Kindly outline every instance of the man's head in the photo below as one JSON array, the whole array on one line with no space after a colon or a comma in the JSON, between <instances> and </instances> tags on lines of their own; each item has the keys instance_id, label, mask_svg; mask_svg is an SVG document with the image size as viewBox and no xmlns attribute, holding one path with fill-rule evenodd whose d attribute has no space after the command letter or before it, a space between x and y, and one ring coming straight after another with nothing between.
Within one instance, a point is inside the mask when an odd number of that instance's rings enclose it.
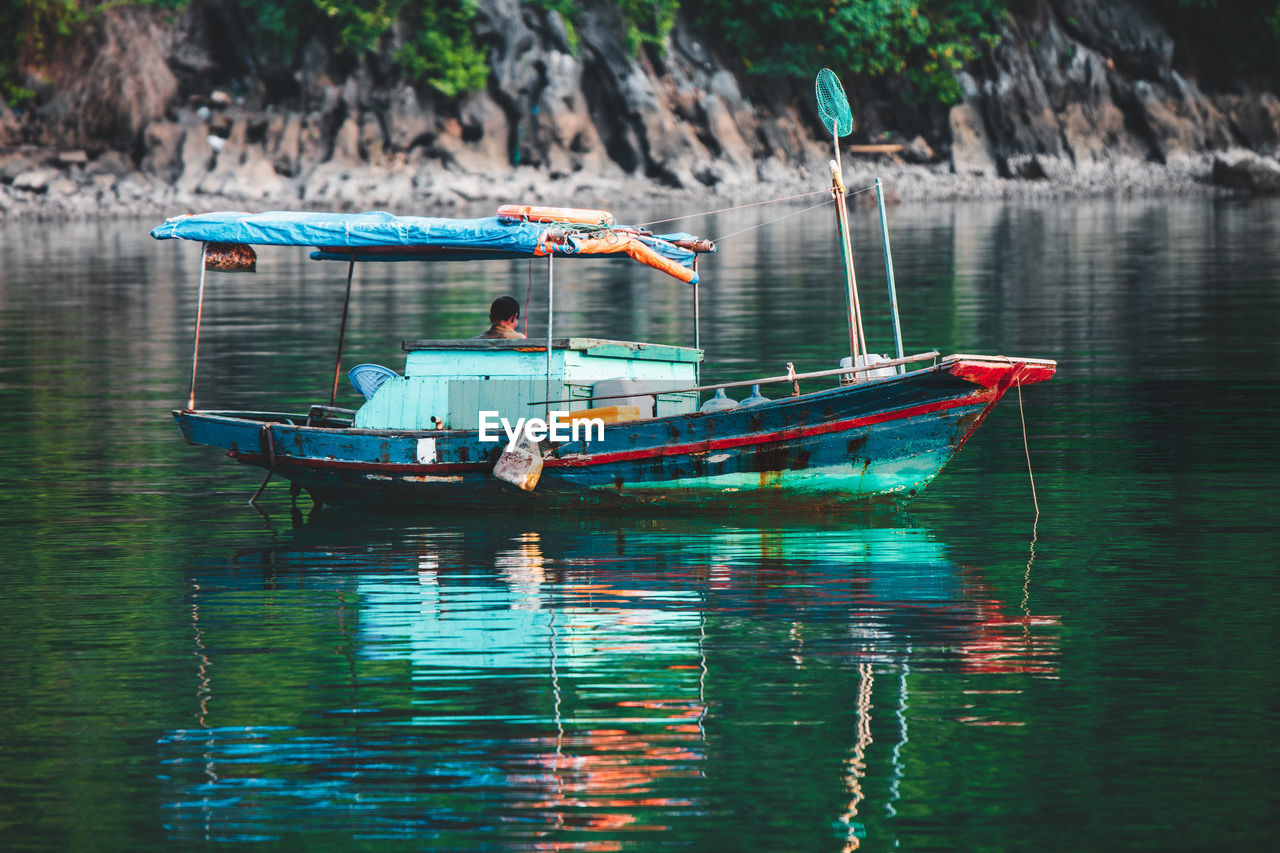
<instances>
[{"instance_id":1,"label":"man's head","mask_svg":"<svg viewBox=\"0 0 1280 853\"><path fill-rule=\"evenodd\" d=\"M489 315L491 323L495 325L505 325L509 323L514 327L514 321L518 319L520 307L518 302L510 296L504 296L499 298L492 303Z\"/></svg>"}]
</instances>

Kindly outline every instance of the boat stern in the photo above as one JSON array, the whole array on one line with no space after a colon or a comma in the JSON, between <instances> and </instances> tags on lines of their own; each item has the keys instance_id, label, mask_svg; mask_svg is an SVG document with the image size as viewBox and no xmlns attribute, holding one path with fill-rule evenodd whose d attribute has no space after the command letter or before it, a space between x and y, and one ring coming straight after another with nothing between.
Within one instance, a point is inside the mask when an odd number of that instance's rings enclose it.
<instances>
[{"instance_id":1,"label":"boat stern","mask_svg":"<svg viewBox=\"0 0 1280 853\"><path fill-rule=\"evenodd\" d=\"M190 444L220 448L234 455L263 455L265 428L274 423L290 423L297 417L280 413L252 412L227 412L184 410L173 410L173 416L186 441Z\"/></svg>"}]
</instances>

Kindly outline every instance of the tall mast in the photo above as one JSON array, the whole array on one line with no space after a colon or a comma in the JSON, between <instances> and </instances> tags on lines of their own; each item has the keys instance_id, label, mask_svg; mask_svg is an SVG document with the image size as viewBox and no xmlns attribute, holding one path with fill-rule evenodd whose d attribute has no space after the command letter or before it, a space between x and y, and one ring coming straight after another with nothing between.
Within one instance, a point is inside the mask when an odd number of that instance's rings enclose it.
<instances>
[{"instance_id":1,"label":"tall mast","mask_svg":"<svg viewBox=\"0 0 1280 853\"><path fill-rule=\"evenodd\" d=\"M835 160L830 162L833 178L832 194L835 201L837 224L841 245L843 266L845 271L847 311L851 352L854 367L856 366L859 354L867 352L858 297L846 203L846 192L839 162Z\"/></svg>"},{"instance_id":2,"label":"tall mast","mask_svg":"<svg viewBox=\"0 0 1280 853\"><path fill-rule=\"evenodd\" d=\"M849 330L851 359L853 366L857 365L859 352L866 353L866 346L857 291L846 201L846 189L843 179L839 139L851 133L853 128L852 114L847 97L835 73L826 67L818 72L815 81L815 96L819 114L824 126L832 133L835 158L830 163L832 174L832 195L835 203L838 232L846 281L847 318Z\"/></svg>"}]
</instances>

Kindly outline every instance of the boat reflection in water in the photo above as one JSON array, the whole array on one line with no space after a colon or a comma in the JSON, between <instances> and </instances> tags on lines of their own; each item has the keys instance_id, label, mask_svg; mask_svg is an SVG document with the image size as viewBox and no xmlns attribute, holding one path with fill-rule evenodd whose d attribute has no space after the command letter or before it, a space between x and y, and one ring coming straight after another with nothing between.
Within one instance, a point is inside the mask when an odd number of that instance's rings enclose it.
<instances>
[{"instance_id":1,"label":"boat reflection in water","mask_svg":"<svg viewBox=\"0 0 1280 853\"><path fill-rule=\"evenodd\" d=\"M466 681L473 690L489 681L533 677L543 682L543 702L504 709L483 702L455 721L540 727L545 733L503 749L502 784L512 792L509 809L552 826L597 829L663 829L651 819L669 809L692 807L693 803L663 794L655 782L695 772L703 760L706 662L698 594L684 590L625 590L600 580L558 585L550 580L539 536L529 532L493 555L494 584L472 585L470 576L458 577L433 554L421 556L415 577L363 577L357 586L362 602L361 637L366 656L375 660L410 660L415 685L430 692L451 691L447 686ZM434 727L446 722L428 699L412 725Z\"/></svg>"},{"instance_id":2,"label":"boat reflection in water","mask_svg":"<svg viewBox=\"0 0 1280 853\"><path fill-rule=\"evenodd\" d=\"M1026 599L1011 607L978 572L961 567L928 531L904 527L743 529L599 519L581 523L492 524L376 531L299 529L289 545L239 552L229 565L193 569L193 628L200 671L196 684L199 725L161 738L173 841L285 839L311 832L422 840L463 849L619 849L631 833L662 830L677 840L732 843L745 831L727 812L744 806L752 776L773 777L772 815L842 836L852 850L868 832L867 803L878 804L877 820L892 821L907 765L928 767L929 757L910 755L911 695L924 689L931 707L923 725L936 721L940 703L955 703L952 721L976 725L1019 724L973 711L974 694L1018 691L953 689L954 679L1053 677L1057 650L1056 619L1031 616Z\"/></svg>"}]
</instances>

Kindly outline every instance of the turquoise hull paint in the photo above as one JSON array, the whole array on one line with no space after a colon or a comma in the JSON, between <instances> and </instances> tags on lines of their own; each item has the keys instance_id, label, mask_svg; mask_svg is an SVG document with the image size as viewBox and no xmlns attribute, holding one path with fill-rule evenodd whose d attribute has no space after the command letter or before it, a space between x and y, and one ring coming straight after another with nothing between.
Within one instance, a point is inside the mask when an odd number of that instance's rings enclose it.
<instances>
[{"instance_id":1,"label":"turquoise hull paint","mask_svg":"<svg viewBox=\"0 0 1280 853\"><path fill-rule=\"evenodd\" d=\"M758 491L772 491L791 494L798 497L811 496L816 499L857 499L898 496L908 500L932 480L954 455L954 451L948 448L910 458L870 462L860 468L847 464L754 474L739 473L673 480L669 483L638 483L629 487L630 491L642 493L675 491L702 492L709 498L717 495L729 498L735 493Z\"/></svg>"}]
</instances>

